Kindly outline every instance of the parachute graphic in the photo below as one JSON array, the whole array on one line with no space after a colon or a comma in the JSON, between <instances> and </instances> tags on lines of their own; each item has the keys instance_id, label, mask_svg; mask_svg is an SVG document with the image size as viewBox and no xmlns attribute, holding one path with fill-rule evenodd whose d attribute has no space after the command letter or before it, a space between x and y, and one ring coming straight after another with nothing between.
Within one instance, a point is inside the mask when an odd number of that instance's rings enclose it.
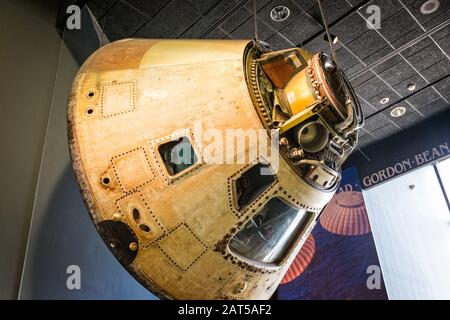
<instances>
[{"instance_id":1,"label":"parachute graphic","mask_svg":"<svg viewBox=\"0 0 450 320\"><path fill-rule=\"evenodd\" d=\"M310 263L315 253L315 242L314 238L312 234L310 234L303 245L301 249L293 261L287 272L283 278L280 284L285 284L293 280L299 276L306 269Z\"/></svg>"},{"instance_id":2,"label":"parachute graphic","mask_svg":"<svg viewBox=\"0 0 450 320\"><path fill-rule=\"evenodd\" d=\"M353 236L366 234L371 232L369 221L363 197L361 192L352 191L350 192L343 192L336 194L325 208L320 218L320 223L323 228L332 233L340 235Z\"/></svg>"}]
</instances>

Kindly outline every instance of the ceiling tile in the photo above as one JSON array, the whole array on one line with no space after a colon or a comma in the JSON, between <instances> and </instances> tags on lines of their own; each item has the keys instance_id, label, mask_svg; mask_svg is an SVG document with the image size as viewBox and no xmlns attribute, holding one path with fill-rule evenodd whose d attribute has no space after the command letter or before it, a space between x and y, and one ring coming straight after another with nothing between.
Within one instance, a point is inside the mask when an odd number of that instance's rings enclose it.
<instances>
[{"instance_id":1,"label":"ceiling tile","mask_svg":"<svg viewBox=\"0 0 450 320\"><path fill-rule=\"evenodd\" d=\"M430 29L438 24L443 21L450 16L450 2L446 0L442 0L438 2L439 6L437 10L430 14L421 14L421 8L425 1L416 1L412 3L407 5L407 7L414 16L427 30Z\"/></svg>"},{"instance_id":2,"label":"ceiling tile","mask_svg":"<svg viewBox=\"0 0 450 320\"><path fill-rule=\"evenodd\" d=\"M427 47L433 44L433 42L431 38L427 37L409 47L405 49L400 53L405 57L414 56L412 55L416 54ZM416 37L420 35L419 33Z\"/></svg>"},{"instance_id":3,"label":"ceiling tile","mask_svg":"<svg viewBox=\"0 0 450 320\"><path fill-rule=\"evenodd\" d=\"M130 37L149 20L149 19L128 5L124 3L119 1L112 7L100 21L100 26L107 24L111 26L115 25L109 29L111 30L113 29L126 37ZM109 35L108 33L105 34Z\"/></svg>"},{"instance_id":4,"label":"ceiling tile","mask_svg":"<svg viewBox=\"0 0 450 320\"><path fill-rule=\"evenodd\" d=\"M234 13L222 23L221 22L221 27L225 30L230 33L232 32L241 25L247 20L252 17L252 14L247 7L243 6L242 6Z\"/></svg>"},{"instance_id":5,"label":"ceiling tile","mask_svg":"<svg viewBox=\"0 0 450 320\"><path fill-rule=\"evenodd\" d=\"M351 10L351 6L345 1L322 1L323 11L326 18L328 25L334 22L340 18L345 14ZM316 21L323 21L320 12L319 6L315 5L315 6L308 10L308 14L312 16Z\"/></svg>"},{"instance_id":6,"label":"ceiling tile","mask_svg":"<svg viewBox=\"0 0 450 320\"><path fill-rule=\"evenodd\" d=\"M321 51L326 53L329 54L331 53L330 48L328 42L324 40L325 33L321 32L315 37L305 43L302 43L302 47L311 52L317 52Z\"/></svg>"},{"instance_id":7,"label":"ceiling tile","mask_svg":"<svg viewBox=\"0 0 450 320\"><path fill-rule=\"evenodd\" d=\"M406 58L416 69L420 71L425 69L429 67L446 58L446 56L439 50L435 44L431 44L418 52Z\"/></svg>"},{"instance_id":8,"label":"ceiling tile","mask_svg":"<svg viewBox=\"0 0 450 320\"><path fill-rule=\"evenodd\" d=\"M373 30L370 30L351 42L347 44L347 48L348 48L362 60L368 57L374 52L379 50L386 46L386 42Z\"/></svg>"},{"instance_id":9,"label":"ceiling tile","mask_svg":"<svg viewBox=\"0 0 450 320\"><path fill-rule=\"evenodd\" d=\"M223 0L185 0L187 1L202 15L206 14ZM146 2L153 2L154 0L150 1L146 0ZM165 0L158 0L161 1L167 1ZM140 1L145 1L143 0L142 0Z\"/></svg>"},{"instance_id":10,"label":"ceiling tile","mask_svg":"<svg viewBox=\"0 0 450 320\"><path fill-rule=\"evenodd\" d=\"M396 123L403 129L405 129L414 125L424 120L425 119L416 112L413 112L409 114L396 120Z\"/></svg>"},{"instance_id":11,"label":"ceiling tile","mask_svg":"<svg viewBox=\"0 0 450 320\"><path fill-rule=\"evenodd\" d=\"M376 141L373 137L367 134L363 136L360 136L358 139L358 146L360 149L365 147L371 144Z\"/></svg>"},{"instance_id":12,"label":"ceiling tile","mask_svg":"<svg viewBox=\"0 0 450 320\"><path fill-rule=\"evenodd\" d=\"M330 32L337 35L339 40L343 43L346 44L352 41L363 34L369 31L366 21L357 13L355 12L344 18L338 22L330 28Z\"/></svg>"},{"instance_id":13,"label":"ceiling tile","mask_svg":"<svg viewBox=\"0 0 450 320\"><path fill-rule=\"evenodd\" d=\"M157 25L164 25L165 29L169 31L171 37L176 37L182 34L197 21L203 16L188 2L183 0L173 0L167 5L155 16L154 21Z\"/></svg>"},{"instance_id":14,"label":"ceiling tile","mask_svg":"<svg viewBox=\"0 0 450 320\"><path fill-rule=\"evenodd\" d=\"M406 10L402 9L394 14L388 19L382 22L380 32L387 40L391 43L401 38L418 27L417 23L414 20L411 16Z\"/></svg>"},{"instance_id":15,"label":"ceiling tile","mask_svg":"<svg viewBox=\"0 0 450 320\"><path fill-rule=\"evenodd\" d=\"M375 136L375 140L378 141L383 140L391 136L396 133L400 132L401 130L400 128L391 123L389 123L374 131L373 134Z\"/></svg>"},{"instance_id":16,"label":"ceiling tile","mask_svg":"<svg viewBox=\"0 0 450 320\"><path fill-rule=\"evenodd\" d=\"M128 36L123 34L116 29L117 25L115 23L111 23L106 19L101 20L102 25L102 29L109 41L116 41L122 39L130 37Z\"/></svg>"},{"instance_id":17,"label":"ceiling tile","mask_svg":"<svg viewBox=\"0 0 450 320\"><path fill-rule=\"evenodd\" d=\"M292 43L299 44L303 42L322 30L322 27L315 21L312 18L305 14L300 17L293 22L287 27L281 30L281 33L291 41ZM322 41L328 45L328 43L324 40Z\"/></svg>"},{"instance_id":18,"label":"ceiling tile","mask_svg":"<svg viewBox=\"0 0 450 320\"><path fill-rule=\"evenodd\" d=\"M422 26L427 30L429 30L444 22L448 20L448 18L450 15L450 10L446 10L446 11L437 16L430 20L424 23L422 23Z\"/></svg>"},{"instance_id":19,"label":"ceiling tile","mask_svg":"<svg viewBox=\"0 0 450 320\"><path fill-rule=\"evenodd\" d=\"M374 77L356 87L355 88L356 93L361 95L363 98L367 100L372 98L372 97L376 96L382 92L387 92L390 90L388 86L381 80L377 77Z\"/></svg>"},{"instance_id":20,"label":"ceiling tile","mask_svg":"<svg viewBox=\"0 0 450 320\"><path fill-rule=\"evenodd\" d=\"M402 98L393 91L394 90L388 89L381 92L367 101L378 110L381 110L398 101ZM388 103L384 104L383 105L380 101L385 98L389 98L389 99Z\"/></svg>"},{"instance_id":21,"label":"ceiling tile","mask_svg":"<svg viewBox=\"0 0 450 320\"><path fill-rule=\"evenodd\" d=\"M204 38L207 39L222 39L226 38L228 34L222 30L218 27L216 27L207 34Z\"/></svg>"},{"instance_id":22,"label":"ceiling tile","mask_svg":"<svg viewBox=\"0 0 450 320\"><path fill-rule=\"evenodd\" d=\"M360 60L350 53L345 47L341 47L336 51L337 59L338 62L343 70L345 70L357 64L361 64Z\"/></svg>"},{"instance_id":23,"label":"ceiling tile","mask_svg":"<svg viewBox=\"0 0 450 320\"><path fill-rule=\"evenodd\" d=\"M396 55L391 58L374 67L373 70L377 73L379 74L388 69L395 66L399 63L403 62L404 60L403 58L398 55Z\"/></svg>"},{"instance_id":24,"label":"ceiling tile","mask_svg":"<svg viewBox=\"0 0 450 320\"><path fill-rule=\"evenodd\" d=\"M274 49L278 50L290 48L293 46L291 42L290 42L284 37L280 34L279 33L275 33L273 36L268 39L267 38L267 43L268 43L273 46Z\"/></svg>"},{"instance_id":25,"label":"ceiling tile","mask_svg":"<svg viewBox=\"0 0 450 320\"><path fill-rule=\"evenodd\" d=\"M419 72L430 82L434 82L439 80L450 74L450 59L446 58L442 60Z\"/></svg>"},{"instance_id":26,"label":"ceiling tile","mask_svg":"<svg viewBox=\"0 0 450 320\"><path fill-rule=\"evenodd\" d=\"M430 117L434 115L450 109L450 104L449 104L442 99L438 99L426 105L421 107L420 110L426 117Z\"/></svg>"},{"instance_id":27,"label":"ceiling tile","mask_svg":"<svg viewBox=\"0 0 450 320\"><path fill-rule=\"evenodd\" d=\"M149 17L152 17L170 1L171 0L150 0L152 1L144 0L122 0L129 4Z\"/></svg>"},{"instance_id":28,"label":"ceiling tile","mask_svg":"<svg viewBox=\"0 0 450 320\"><path fill-rule=\"evenodd\" d=\"M119 0L88 0L86 4L97 19L98 20L103 17L103 15Z\"/></svg>"},{"instance_id":29,"label":"ceiling tile","mask_svg":"<svg viewBox=\"0 0 450 320\"><path fill-rule=\"evenodd\" d=\"M368 3L358 10L364 17L368 18L373 13L369 11L367 11L367 8L372 5L376 5L380 7L381 11L381 17L382 21L388 19L397 12L403 8L399 2L398 0L372 0L374 1L369 1Z\"/></svg>"},{"instance_id":30,"label":"ceiling tile","mask_svg":"<svg viewBox=\"0 0 450 320\"><path fill-rule=\"evenodd\" d=\"M439 40L444 38L450 35L450 25L448 25L438 30L433 33L432 34L432 38L436 40Z\"/></svg>"},{"instance_id":31,"label":"ceiling tile","mask_svg":"<svg viewBox=\"0 0 450 320\"><path fill-rule=\"evenodd\" d=\"M386 125L386 124L390 123L389 119L382 113L378 113L372 116L371 116L366 119L364 127L367 131L372 132Z\"/></svg>"},{"instance_id":32,"label":"ceiling tile","mask_svg":"<svg viewBox=\"0 0 450 320\"><path fill-rule=\"evenodd\" d=\"M231 33L232 36L237 39L253 39L255 30L254 29L254 23L253 19L249 19L246 21ZM264 41L272 36L277 32L272 28L263 23L259 23L257 28L258 32L258 38L264 40Z\"/></svg>"},{"instance_id":33,"label":"ceiling tile","mask_svg":"<svg viewBox=\"0 0 450 320\"><path fill-rule=\"evenodd\" d=\"M235 6L239 4L241 0L228 0L226 1L221 1L214 7L205 15L192 26L183 34L183 38L198 38L207 33L209 29L213 28L221 23L223 17L227 15L230 11L235 10Z\"/></svg>"},{"instance_id":34,"label":"ceiling tile","mask_svg":"<svg viewBox=\"0 0 450 320\"><path fill-rule=\"evenodd\" d=\"M350 77L352 85L355 87L369 80L374 77L375 77L375 74L370 70L366 70L366 71L357 76L356 78Z\"/></svg>"},{"instance_id":35,"label":"ceiling tile","mask_svg":"<svg viewBox=\"0 0 450 320\"><path fill-rule=\"evenodd\" d=\"M392 86L394 86L411 77L417 74L415 70L407 63L404 61L400 62L395 65L379 74L379 76Z\"/></svg>"},{"instance_id":36,"label":"ceiling tile","mask_svg":"<svg viewBox=\"0 0 450 320\"><path fill-rule=\"evenodd\" d=\"M416 113L416 111L410 105L403 101L402 102L396 103L392 105L381 112L387 117L390 118L393 122L397 123L397 121L403 117L409 116L412 113ZM402 116L395 118L390 115L391 111L398 107L403 107L405 108L405 112Z\"/></svg>"},{"instance_id":37,"label":"ceiling tile","mask_svg":"<svg viewBox=\"0 0 450 320\"><path fill-rule=\"evenodd\" d=\"M349 68L344 70L344 72L349 78L353 75L361 71L365 68L365 65L359 62L358 63Z\"/></svg>"},{"instance_id":38,"label":"ceiling tile","mask_svg":"<svg viewBox=\"0 0 450 320\"><path fill-rule=\"evenodd\" d=\"M424 33L422 29L418 26L415 27L417 28L415 28L404 34L404 35L393 41L391 41L391 43L395 48L399 48L414 40L422 34ZM404 54L404 50L400 53Z\"/></svg>"},{"instance_id":39,"label":"ceiling tile","mask_svg":"<svg viewBox=\"0 0 450 320\"><path fill-rule=\"evenodd\" d=\"M360 99L359 100L363 113L364 117L366 118L378 111L376 108L365 102Z\"/></svg>"},{"instance_id":40,"label":"ceiling tile","mask_svg":"<svg viewBox=\"0 0 450 320\"><path fill-rule=\"evenodd\" d=\"M387 44L386 45L386 46L371 53L371 55L363 59L366 64L369 65L376 62L385 57L385 56L393 51L392 47ZM371 44L367 45L370 46L370 45Z\"/></svg>"},{"instance_id":41,"label":"ceiling tile","mask_svg":"<svg viewBox=\"0 0 450 320\"><path fill-rule=\"evenodd\" d=\"M257 16L274 28L275 30L280 31L305 13L300 7L296 5L290 0L272 0L270 2L257 12ZM286 6L290 11L289 16L285 20L281 21L275 21L271 19L270 13L272 9L277 6Z\"/></svg>"},{"instance_id":42,"label":"ceiling tile","mask_svg":"<svg viewBox=\"0 0 450 320\"><path fill-rule=\"evenodd\" d=\"M436 83L434 86L444 97L450 97L450 76L447 76L446 78Z\"/></svg>"},{"instance_id":43,"label":"ceiling tile","mask_svg":"<svg viewBox=\"0 0 450 320\"><path fill-rule=\"evenodd\" d=\"M171 33L171 32L164 27L164 26L156 24L155 22L150 20L149 22L148 22L132 36L142 38L151 38L155 39L162 38L176 38L176 35Z\"/></svg>"},{"instance_id":44,"label":"ceiling tile","mask_svg":"<svg viewBox=\"0 0 450 320\"><path fill-rule=\"evenodd\" d=\"M444 52L446 55L450 57L450 35L448 35L444 37L437 40L436 41L437 43ZM449 26L450 28L450 25Z\"/></svg>"},{"instance_id":45,"label":"ceiling tile","mask_svg":"<svg viewBox=\"0 0 450 320\"><path fill-rule=\"evenodd\" d=\"M419 74L415 73L414 75L395 85L394 88L397 92L403 96L408 96L412 94L416 91L421 89L427 85L428 85L428 82L423 79ZM412 91L409 90L408 87L411 83L415 85L415 89Z\"/></svg>"},{"instance_id":46,"label":"ceiling tile","mask_svg":"<svg viewBox=\"0 0 450 320\"><path fill-rule=\"evenodd\" d=\"M315 0L292 0L291 2L295 3L293 4L299 7L304 11L306 11L310 9L316 5L317 1Z\"/></svg>"},{"instance_id":47,"label":"ceiling tile","mask_svg":"<svg viewBox=\"0 0 450 320\"><path fill-rule=\"evenodd\" d=\"M433 88L429 87L417 93L416 93L407 99L414 107L418 108L418 109L427 104L440 98L440 95Z\"/></svg>"}]
</instances>

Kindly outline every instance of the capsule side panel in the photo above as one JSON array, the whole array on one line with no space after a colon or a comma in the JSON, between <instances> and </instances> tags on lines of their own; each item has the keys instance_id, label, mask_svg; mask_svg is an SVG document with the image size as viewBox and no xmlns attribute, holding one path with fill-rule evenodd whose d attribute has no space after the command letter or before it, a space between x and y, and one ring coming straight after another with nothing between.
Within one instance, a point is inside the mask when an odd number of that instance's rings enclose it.
<instances>
[{"instance_id":1,"label":"capsule side panel","mask_svg":"<svg viewBox=\"0 0 450 320\"><path fill-rule=\"evenodd\" d=\"M263 128L250 99L245 78L243 57L248 41L224 41L128 40L111 44L100 49L87 61L74 81L68 114L69 137L74 169L85 201L95 224L110 220L123 222L137 238L137 251L130 243L128 250L136 251L131 262L124 266L143 284L161 297L184 299L215 299L222 298L245 299L265 299L270 297L305 238L297 240L282 265L276 268L250 268L226 257L231 253L217 250L217 243L236 232L269 197L278 194L295 206L309 206L316 215L331 196L306 186L281 158L276 182L266 194L251 205L247 214L237 214L230 204L230 178L248 165L211 163L204 152L202 134L211 129L224 138L228 129L258 130ZM173 176L168 173L158 151L160 145L181 137L188 138L200 161L181 174ZM245 291L237 290L245 283Z\"/></svg>"}]
</instances>

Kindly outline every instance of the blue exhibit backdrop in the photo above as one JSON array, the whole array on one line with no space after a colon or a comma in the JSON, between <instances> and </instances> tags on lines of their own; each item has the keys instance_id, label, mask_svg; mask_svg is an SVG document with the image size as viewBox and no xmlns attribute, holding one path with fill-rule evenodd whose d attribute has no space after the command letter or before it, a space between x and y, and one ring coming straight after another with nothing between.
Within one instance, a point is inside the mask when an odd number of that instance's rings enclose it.
<instances>
[{"instance_id":1,"label":"blue exhibit backdrop","mask_svg":"<svg viewBox=\"0 0 450 320\"><path fill-rule=\"evenodd\" d=\"M341 184L337 192L322 213L315 227L289 269L278 289L279 299L301 300L324 299L388 299L384 284L365 206L358 175L355 167L350 167L343 171Z\"/></svg>"}]
</instances>

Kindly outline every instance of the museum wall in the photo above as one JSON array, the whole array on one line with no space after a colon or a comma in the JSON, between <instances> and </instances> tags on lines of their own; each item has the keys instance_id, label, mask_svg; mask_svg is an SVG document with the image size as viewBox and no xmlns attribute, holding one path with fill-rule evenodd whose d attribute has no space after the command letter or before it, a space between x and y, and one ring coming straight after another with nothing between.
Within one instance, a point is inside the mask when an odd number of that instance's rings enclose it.
<instances>
[{"instance_id":1,"label":"museum wall","mask_svg":"<svg viewBox=\"0 0 450 320\"><path fill-rule=\"evenodd\" d=\"M435 169L431 164L394 179L378 185L364 192L364 197L387 290L389 299L450 299L448 268L450 264L450 247L446 244L450 242L450 223L449 209Z\"/></svg>"},{"instance_id":2,"label":"museum wall","mask_svg":"<svg viewBox=\"0 0 450 320\"><path fill-rule=\"evenodd\" d=\"M55 15L57 7L56 1L35 1L34 0L0 1L0 66L1 70L0 85L0 141L2 148L0 160L0 190L2 201L0 201L0 249L2 253L0 260L0 299L13 299L17 297L28 232L45 133L61 41L54 28Z\"/></svg>"},{"instance_id":3,"label":"museum wall","mask_svg":"<svg viewBox=\"0 0 450 320\"><path fill-rule=\"evenodd\" d=\"M4 50L0 51L2 68L1 91L1 143L4 148L0 160L2 200L0 204L0 236L2 255L0 262L0 299L155 299L152 295L130 276L109 251L95 230L83 203L72 170L67 141L66 119L67 115L67 100L73 78L80 65L92 51L98 48L98 40L86 9L82 10L82 29L63 33L62 39L55 28L57 6L40 1L15 0L0 3L0 19L5 26L0 27L0 37Z\"/></svg>"},{"instance_id":4,"label":"museum wall","mask_svg":"<svg viewBox=\"0 0 450 320\"><path fill-rule=\"evenodd\" d=\"M82 201L72 169L68 148L66 125L67 99L73 78L79 66L64 42L61 49L49 117L48 128L43 151L42 165L38 184L30 234L19 297L21 299L150 299L154 297L129 275L109 251L97 233ZM74 279L75 271L80 280L79 287Z\"/></svg>"},{"instance_id":5,"label":"museum wall","mask_svg":"<svg viewBox=\"0 0 450 320\"><path fill-rule=\"evenodd\" d=\"M82 9L81 30L64 31L60 54L59 55L46 135L42 155L42 162L36 194L28 245L19 295L19 299L154 299L155 297L145 289L120 265L100 238L93 225L82 201L72 169L68 147L66 123L67 113L67 101L73 79L81 64L89 55L100 46L87 9Z\"/></svg>"}]
</instances>

